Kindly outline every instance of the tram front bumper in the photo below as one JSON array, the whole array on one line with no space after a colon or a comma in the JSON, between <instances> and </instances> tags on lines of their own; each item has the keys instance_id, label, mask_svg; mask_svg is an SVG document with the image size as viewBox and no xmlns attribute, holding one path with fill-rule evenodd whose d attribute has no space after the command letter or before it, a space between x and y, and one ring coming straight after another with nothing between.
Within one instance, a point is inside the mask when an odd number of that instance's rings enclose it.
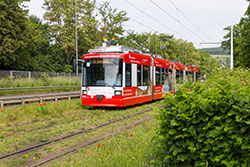
<instances>
[{"instance_id":1,"label":"tram front bumper","mask_svg":"<svg viewBox=\"0 0 250 167\"><path fill-rule=\"evenodd\" d=\"M81 97L82 105L89 106L106 107L124 107L123 98L122 96L112 96L112 98L106 98L106 96L103 96L103 98L101 98L98 96L82 95Z\"/></svg>"}]
</instances>

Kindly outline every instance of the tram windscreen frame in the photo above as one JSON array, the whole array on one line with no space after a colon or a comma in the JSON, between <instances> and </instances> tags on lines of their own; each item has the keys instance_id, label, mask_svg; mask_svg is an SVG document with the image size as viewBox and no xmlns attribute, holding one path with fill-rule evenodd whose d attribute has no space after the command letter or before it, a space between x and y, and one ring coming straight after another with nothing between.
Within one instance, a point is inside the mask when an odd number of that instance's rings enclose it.
<instances>
[{"instance_id":1,"label":"tram windscreen frame","mask_svg":"<svg viewBox=\"0 0 250 167\"><path fill-rule=\"evenodd\" d=\"M97 59L88 59L84 61L85 65L83 75L83 79L82 86L89 86L114 87L122 87L122 83L123 59L119 58L99 58Z\"/></svg>"}]
</instances>

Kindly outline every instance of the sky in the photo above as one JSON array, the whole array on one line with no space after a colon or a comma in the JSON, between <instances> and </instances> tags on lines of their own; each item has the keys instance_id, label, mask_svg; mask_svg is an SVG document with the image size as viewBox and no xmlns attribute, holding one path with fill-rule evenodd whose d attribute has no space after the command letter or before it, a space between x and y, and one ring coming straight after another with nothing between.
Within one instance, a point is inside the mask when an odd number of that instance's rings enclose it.
<instances>
[{"instance_id":1,"label":"sky","mask_svg":"<svg viewBox=\"0 0 250 167\"><path fill-rule=\"evenodd\" d=\"M195 47L200 48L215 47L220 45L200 44L206 42L221 42L227 32L223 30L226 27L239 23L241 16L242 18L249 4L246 0L110 0L111 4L113 8L118 8L119 11L123 10L127 12L127 16L132 19L124 24L126 30L133 30L140 33L141 32L164 33L172 35L176 38L181 38L194 43ZM29 14L33 14L41 18L46 11L42 8L44 0L30 0L30 2L25 2L29 10ZM106 0L95 0L100 4ZM136 8L132 6L136 6Z\"/></svg>"}]
</instances>

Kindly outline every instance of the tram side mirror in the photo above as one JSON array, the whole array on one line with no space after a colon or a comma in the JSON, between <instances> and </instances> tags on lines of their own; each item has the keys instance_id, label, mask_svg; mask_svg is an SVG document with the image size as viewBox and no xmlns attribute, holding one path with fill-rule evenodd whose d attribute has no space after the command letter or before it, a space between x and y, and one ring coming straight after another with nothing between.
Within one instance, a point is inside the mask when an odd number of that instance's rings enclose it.
<instances>
[{"instance_id":1,"label":"tram side mirror","mask_svg":"<svg viewBox=\"0 0 250 167\"><path fill-rule=\"evenodd\" d=\"M83 62L83 67L84 67L87 68L85 67L90 67L90 62Z\"/></svg>"}]
</instances>

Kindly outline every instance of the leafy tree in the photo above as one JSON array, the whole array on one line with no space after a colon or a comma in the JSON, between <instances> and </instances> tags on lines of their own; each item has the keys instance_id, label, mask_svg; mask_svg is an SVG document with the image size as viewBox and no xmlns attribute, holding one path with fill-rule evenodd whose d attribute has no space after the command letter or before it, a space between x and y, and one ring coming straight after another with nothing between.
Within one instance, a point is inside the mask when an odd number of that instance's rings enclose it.
<instances>
[{"instance_id":1,"label":"leafy tree","mask_svg":"<svg viewBox=\"0 0 250 167\"><path fill-rule=\"evenodd\" d=\"M94 1L86 0L88 1L84 1L83 5L85 6L84 9L81 14L81 18L79 21L79 53L82 54L87 53L87 52L90 48L94 48L96 45L100 44L101 41L99 37L98 23L96 10L95 1Z\"/></svg>"},{"instance_id":2,"label":"leafy tree","mask_svg":"<svg viewBox=\"0 0 250 167\"><path fill-rule=\"evenodd\" d=\"M45 5L44 9L47 10L44 16L44 19L48 21L51 27L52 36L53 36L55 43L58 43L61 47L61 48L64 52L66 57L65 58L67 62L67 64L71 64L72 58L75 52L75 23L74 19L75 19L74 5L74 1L72 0L45 0L44 7Z\"/></svg>"},{"instance_id":3,"label":"leafy tree","mask_svg":"<svg viewBox=\"0 0 250 167\"><path fill-rule=\"evenodd\" d=\"M61 67L65 64L65 59L61 58L59 59L56 57L62 57L64 54L57 49L56 44L51 43L51 39L52 37L48 23L43 24L41 20L38 17L34 16L29 16L29 25L30 33L32 34L30 39L28 42L28 46L26 50L29 52L25 55L29 54L32 61L32 66L28 68L30 69L28 70L37 71L60 71L64 68ZM59 69L56 67L60 66L60 68Z\"/></svg>"},{"instance_id":4,"label":"leafy tree","mask_svg":"<svg viewBox=\"0 0 250 167\"><path fill-rule=\"evenodd\" d=\"M126 16L128 12L124 11L120 11L119 13L117 8L114 8L114 9L110 6L110 2L107 2L107 1L102 4L101 5L98 9L101 19L100 26L101 32L100 37L106 36L110 38L116 36L123 35L124 31L123 23L129 20L130 19Z\"/></svg>"},{"instance_id":5,"label":"leafy tree","mask_svg":"<svg viewBox=\"0 0 250 167\"><path fill-rule=\"evenodd\" d=\"M204 52L200 52L200 58L199 60L200 64L198 66L200 67L203 74L207 74L213 72L213 70L217 68L219 65L216 59L215 59L208 53Z\"/></svg>"},{"instance_id":6,"label":"leafy tree","mask_svg":"<svg viewBox=\"0 0 250 167\"><path fill-rule=\"evenodd\" d=\"M154 49L150 47L149 46L149 42L153 40L152 37L153 37L151 33L142 33L140 34L133 31L128 31L126 36L121 37L118 39L119 43L119 44L127 46L133 48L141 50L145 53L151 52L152 54Z\"/></svg>"},{"instance_id":7,"label":"leafy tree","mask_svg":"<svg viewBox=\"0 0 250 167\"><path fill-rule=\"evenodd\" d=\"M73 64L72 60L73 60L75 53L75 0L45 0L44 7L47 11L44 16L44 19L48 21L51 28L52 35L54 42L60 46L64 53L66 61L68 65ZM95 1L88 0L84 1L80 0L77 0L77 15L78 23L77 21L78 29L79 55L86 53L89 48L93 48L97 42L98 36L97 38L98 32L98 21L96 20L95 7Z\"/></svg>"},{"instance_id":8,"label":"leafy tree","mask_svg":"<svg viewBox=\"0 0 250 167\"><path fill-rule=\"evenodd\" d=\"M27 45L26 41L28 37L27 20L26 15L27 17L27 10L23 9L24 7L23 2L27 1L29 0L1 0L0 3L0 61L1 69L16 69L21 66L22 63L26 63L23 61L25 56L20 54L24 49ZM15 64L19 64L18 66Z\"/></svg>"}]
</instances>

